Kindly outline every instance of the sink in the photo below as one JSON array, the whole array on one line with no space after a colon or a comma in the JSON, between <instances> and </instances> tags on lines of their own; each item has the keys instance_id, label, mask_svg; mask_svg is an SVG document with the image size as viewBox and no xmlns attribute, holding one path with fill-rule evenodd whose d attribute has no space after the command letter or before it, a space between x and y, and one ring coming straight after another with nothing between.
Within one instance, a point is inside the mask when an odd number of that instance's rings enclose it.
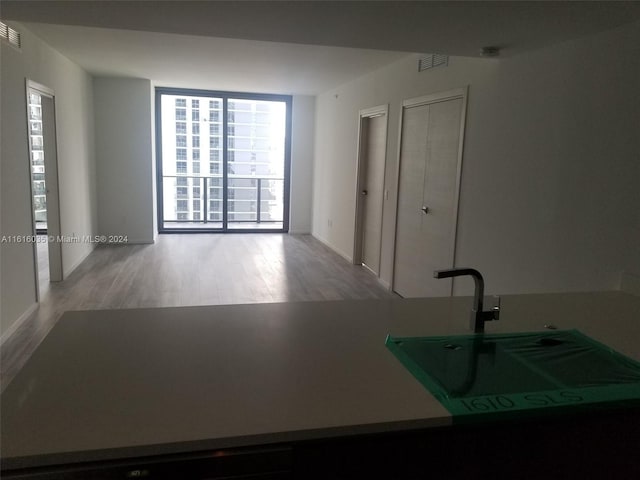
<instances>
[{"instance_id":1,"label":"sink","mask_svg":"<svg viewBox=\"0 0 640 480\"><path fill-rule=\"evenodd\" d=\"M574 329L550 332L401 338L388 336L385 342L388 348L423 386L443 404L456 419L476 420L487 415L504 415L515 411L520 417L526 411L541 413L540 408L555 412L568 409L640 405L640 364Z\"/></svg>"}]
</instances>

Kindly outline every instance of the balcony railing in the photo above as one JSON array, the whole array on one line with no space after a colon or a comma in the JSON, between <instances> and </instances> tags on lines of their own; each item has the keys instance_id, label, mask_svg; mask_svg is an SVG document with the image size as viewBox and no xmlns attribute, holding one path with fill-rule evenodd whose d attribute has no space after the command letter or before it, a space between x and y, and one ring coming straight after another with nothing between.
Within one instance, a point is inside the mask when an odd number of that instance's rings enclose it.
<instances>
[{"instance_id":1,"label":"balcony railing","mask_svg":"<svg viewBox=\"0 0 640 480\"><path fill-rule=\"evenodd\" d=\"M164 200L163 221L173 223L218 223L223 221L223 175L204 176L198 175L163 175L163 196ZM278 223L283 221L284 178L272 176L252 176L228 174L227 210L229 223ZM177 209L177 199L188 200L189 209ZM194 209L194 200L198 200L199 209ZM185 187L188 193L184 195ZM215 196L210 194L215 191ZM179 184L179 179L183 179Z\"/></svg>"}]
</instances>

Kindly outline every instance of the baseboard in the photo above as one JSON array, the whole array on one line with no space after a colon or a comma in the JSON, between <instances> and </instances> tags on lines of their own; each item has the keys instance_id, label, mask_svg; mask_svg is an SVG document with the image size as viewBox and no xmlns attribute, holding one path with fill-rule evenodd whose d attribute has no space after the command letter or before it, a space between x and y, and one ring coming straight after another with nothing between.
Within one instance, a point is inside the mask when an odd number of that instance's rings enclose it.
<instances>
[{"instance_id":1,"label":"baseboard","mask_svg":"<svg viewBox=\"0 0 640 480\"><path fill-rule=\"evenodd\" d=\"M307 229L300 229L302 230L294 229L289 229L288 233L294 235L308 235L312 233Z\"/></svg>"},{"instance_id":2,"label":"baseboard","mask_svg":"<svg viewBox=\"0 0 640 480\"><path fill-rule=\"evenodd\" d=\"M15 333L39 307L39 303L33 303L8 329L4 332L0 338L0 345L4 346L5 342L15 334Z\"/></svg>"},{"instance_id":3,"label":"baseboard","mask_svg":"<svg viewBox=\"0 0 640 480\"><path fill-rule=\"evenodd\" d=\"M91 243L91 248L83 255L72 264L69 268L65 269L63 267L63 280L67 278L88 256L92 253L96 246L96 244L95 243Z\"/></svg>"},{"instance_id":4,"label":"baseboard","mask_svg":"<svg viewBox=\"0 0 640 480\"><path fill-rule=\"evenodd\" d=\"M320 237L315 234L311 233L312 236L319 241L324 245L351 263L353 263L353 257L341 251L335 247L326 240L321 237Z\"/></svg>"},{"instance_id":5,"label":"baseboard","mask_svg":"<svg viewBox=\"0 0 640 480\"><path fill-rule=\"evenodd\" d=\"M362 267L362 268L371 273L371 275L375 276L375 277L377 281L382 287L388 291L392 291L391 284L380 277L380 275L371 269L365 264L363 262Z\"/></svg>"},{"instance_id":6,"label":"baseboard","mask_svg":"<svg viewBox=\"0 0 640 480\"><path fill-rule=\"evenodd\" d=\"M623 272L621 276L621 285L620 290L626 293L634 295L640 296L640 276L635 275L625 272Z\"/></svg>"},{"instance_id":7,"label":"baseboard","mask_svg":"<svg viewBox=\"0 0 640 480\"><path fill-rule=\"evenodd\" d=\"M392 288L390 283L386 281L379 277L378 276L378 281L386 290L391 291L392 291Z\"/></svg>"},{"instance_id":8,"label":"baseboard","mask_svg":"<svg viewBox=\"0 0 640 480\"><path fill-rule=\"evenodd\" d=\"M120 243L100 243L100 245L108 245L112 246L121 245L119 246L126 245L131 245L150 244L154 244L155 242L155 238L151 238L153 239L130 239L126 242Z\"/></svg>"},{"instance_id":9,"label":"baseboard","mask_svg":"<svg viewBox=\"0 0 640 480\"><path fill-rule=\"evenodd\" d=\"M65 279L86 259L93 251L97 245L130 245L147 244L151 244L155 243L153 239L146 239L142 240L130 240L125 243L116 244L100 243L91 243L91 249L74 262L69 268L63 271L63 278Z\"/></svg>"}]
</instances>

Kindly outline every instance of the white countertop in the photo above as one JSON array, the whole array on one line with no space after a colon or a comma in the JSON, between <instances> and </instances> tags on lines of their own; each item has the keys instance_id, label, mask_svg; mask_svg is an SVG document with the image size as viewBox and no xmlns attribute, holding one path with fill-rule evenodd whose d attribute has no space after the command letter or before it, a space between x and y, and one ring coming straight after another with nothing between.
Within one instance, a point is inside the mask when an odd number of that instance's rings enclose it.
<instances>
[{"instance_id":1,"label":"white countertop","mask_svg":"<svg viewBox=\"0 0 640 480\"><path fill-rule=\"evenodd\" d=\"M3 468L98 460L294 441L308 439L451 425L451 417L447 410L415 379L385 347L385 336L421 336L471 333L468 328L470 297L290 303L66 312L1 397L2 455ZM486 323L486 333L540 331L549 323L563 329L574 328L636 360L640 360L640 297L616 292L503 296L501 321Z\"/></svg>"}]
</instances>

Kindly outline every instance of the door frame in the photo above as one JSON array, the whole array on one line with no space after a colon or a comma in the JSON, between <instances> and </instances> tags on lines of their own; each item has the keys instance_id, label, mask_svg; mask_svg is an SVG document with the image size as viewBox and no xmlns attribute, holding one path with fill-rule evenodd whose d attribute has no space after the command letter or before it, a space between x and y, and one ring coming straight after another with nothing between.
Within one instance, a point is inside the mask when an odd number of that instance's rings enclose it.
<instances>
[{"instance_id":1,"label":"door frame","mask_svg":"<svg viewBox=\"0 0 640 480\"><path fill-rule=\"evenodd\" d=\"M363 229L364 203L362 199L361 191L366 180L366 175L368 158L366 146L366 135L368 131L365 125L369 119L380 116L384 116L385 120L385 125L384 129L385 139L383 170L386 172L388 145L388 128L389 104L384 104L373 107L360 110L359 114L357 156L356 185L356 200L354 237L353 260L354 265L364 265L362 261L363 251ZM385 189L386 175L384 175L381 187L383 194L383 202L379 213L381 221L380 241L382 241L382 233L384 222L384 217L383 213L385 198ZM378 253L380 263L382 246L381 244ZM370 271L380 277L380 267L378 272Z\"/></svg>"},{"instance_id":2,"label":"door frame","mask_svg":"<svg viewBox=\"0 0 640 480\"><path fill-rule=\"evenodd\" d=\"M455 265L460 190L461 185L463 152L469 85L462 87L404 100L402 104L399 121L398 146L396 168L396 206L394 214L394 228L393 251L391 281L391 291L395 291L396 263L396 250L398 230L397 224L400 192L400 181L402 146L403 121L405 109L457 99L462 99L462 105L456 173L456 187L454 197L452 242L448 262L452 269ZM451 281L449 295L453 295L453 281Z\"/></svg>"},{"instance_id":3,"label":"door frame","mask_svg":"<svg viewBox=\"0 0 640 480\"><path fill-rule=\"evenodd\" d=\"M56 240L61 236L60 204L59 193L59 173L57 139L57 127L55 93L53 89L26 78L25 83L25 106L27 113L27 126L28 163L30 202L31 206L31 216L33 232L33 238L37 239L36 223L35 219L33 197L32 156L32 148L29 136L30 129L29 118L29 94L32 90L39 94L52 100L54 125L53 144L45 152L45 177L47 209L47 235L49 240L52 238L57 241L48 241L48 261L50 282L63 281L62 254L62 244ZM40 292L37 247L37 241L33 241L33 247L34 269L36 293L36 302L40 301ZM50 182L46 182L47 168L52 168L46 164L51 162L51 156L46 153L51 151L55 151L55 161L54 185L49 185ZM43 135L44 133L44 117L43 119Z\"/></svg>"}]
</instances>

